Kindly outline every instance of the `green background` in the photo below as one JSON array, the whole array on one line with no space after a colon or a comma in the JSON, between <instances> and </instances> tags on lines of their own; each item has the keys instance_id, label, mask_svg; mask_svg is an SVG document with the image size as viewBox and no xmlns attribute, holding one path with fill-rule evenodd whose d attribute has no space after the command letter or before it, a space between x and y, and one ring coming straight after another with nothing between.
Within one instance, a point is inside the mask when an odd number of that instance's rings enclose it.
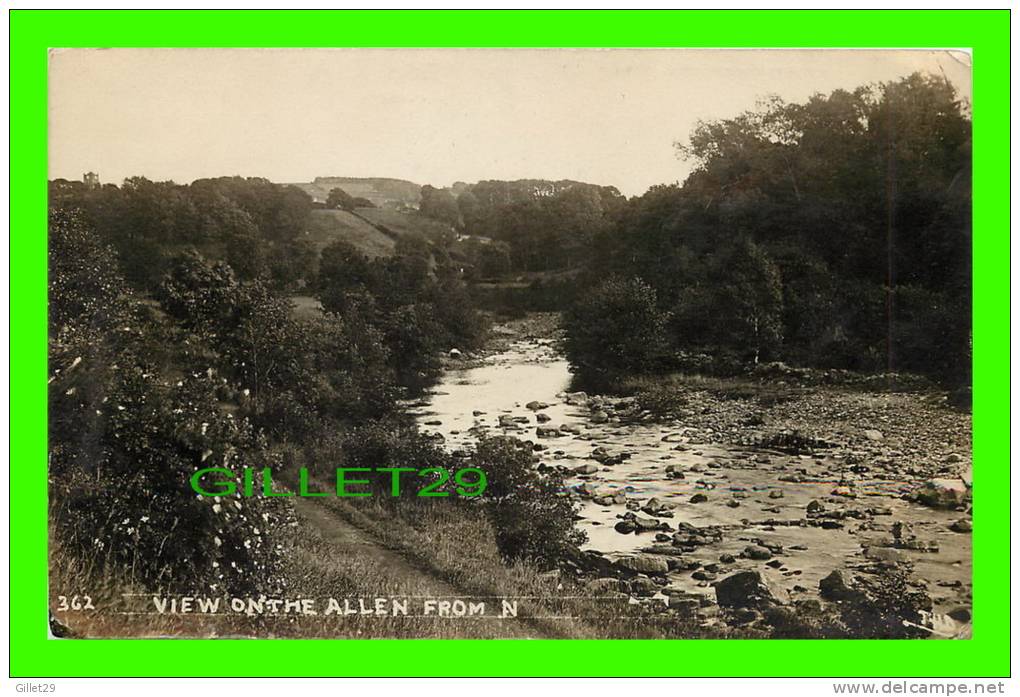
<instances>
[{"instance_id":1,"label":"green background","mask_svg":"<svg viewBox=\"0 0 1020 697\"><path fill-rule=\"evenodd\" d=\"M11 451L10 455L11 577L11 676L454 675L1004 676L1009 674L1009 11L270 11L10 11L11 63L11 260ZM317 47L340 46L425 47L971 47L974 61L974 465L978 484L974 557L974 639L967 641L843 641L775 640L754 641L378 640L51 640L47 638L46 479L47 324L46 319L46 74L48 47Z\"/></svg>"}]
</instances>

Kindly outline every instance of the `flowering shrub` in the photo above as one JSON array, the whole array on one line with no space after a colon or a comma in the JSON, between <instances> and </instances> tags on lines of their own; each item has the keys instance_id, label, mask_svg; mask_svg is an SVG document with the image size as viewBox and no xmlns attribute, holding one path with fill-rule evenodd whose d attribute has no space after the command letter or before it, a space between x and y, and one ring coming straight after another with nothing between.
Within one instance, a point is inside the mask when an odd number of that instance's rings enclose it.
<instances>
[{"instance_id":1,"label":"flowering shrub","mask_svg":"<svg viewBox=\"0 0 1020 697\"><path fill-rule=\"evenodd\" d=\"M51 520L60 542L96 566L115 565L151 587L170 587L182 592L208 590L269 592L281 584L276 571L283 548L272 531L286 529L293 515L281 499L198 498L188 482L195 469L216 465L273 463L267 461L264 441L246 419L238 418L216 395L222 385L211 366L169 377L144 359L152 330L138 301L125 290L108 255L72 213L51 217L51 316L49 396Z\"/></svg>"}]
</instances>

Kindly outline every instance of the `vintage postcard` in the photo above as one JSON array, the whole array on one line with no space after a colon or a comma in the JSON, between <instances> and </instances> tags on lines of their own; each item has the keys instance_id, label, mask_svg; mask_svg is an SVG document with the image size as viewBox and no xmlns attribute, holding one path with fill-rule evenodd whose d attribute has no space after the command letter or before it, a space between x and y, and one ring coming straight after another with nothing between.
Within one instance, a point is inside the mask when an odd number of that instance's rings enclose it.
<instances>
[{"instance_id":1,"label":"vintage postcard","mask_svg":"<svg viewBox=\"0 0 1020 697\"><path fill-rule=\"evenodd\" d=\"M691 638L970 638L972 617L971 336L971 66L968 52L931 50L53 49L49 57L49 626L52 638L153 637L686 639Z\"/></svg>"}]
</instances>

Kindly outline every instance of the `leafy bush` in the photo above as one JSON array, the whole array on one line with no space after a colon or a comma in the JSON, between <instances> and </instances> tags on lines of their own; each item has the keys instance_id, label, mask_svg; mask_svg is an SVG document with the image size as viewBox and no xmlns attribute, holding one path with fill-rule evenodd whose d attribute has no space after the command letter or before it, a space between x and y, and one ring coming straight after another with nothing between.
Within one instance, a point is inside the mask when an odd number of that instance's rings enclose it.
<instances>
[{"instance_id":1,"label":"leafy bush","mask_svg":"<svg viewBox=\"0 0 1020 697\"><path fill-rule=\"evenodd\" d=\"M648 385L635 395L636 402L639 408L648 411L657 417L676 416L688 405L690 399L676 386L667 384L665 385Z\"/></svg>"},{"instance_id":2,"label":"leafy bush","mask_svg":"<svg viewBox=\"0 0 1020 697\"><path fill-rule=\"evenodd\" d=\"M231 267L224 262L208 263L196 250L189 250L176 259L170 270L158 285L155 296L165 311L183 324L186 328L203 330L213 333L226 329L238 321L241 286Z\"/></svg>"},{"instance_id":3,"label":"leafy bush","mask_svg":"<svg viewBox=\"0 0 1020 697\"><path fill-rule=\"evenodd\" d=\"M449 469L449 457L439 444L422 434L413 425L387 421L375 421L351 429L341 437L340 463L347 467L410 467L418 469L433 468ZM389 481L381 485L389 493Z\"/></svg>"},{"instance_id":4,"label":"leafy bush","mask_svg":"<svg viewBox=\"0 0 1020 697\"><path fill-rule=\"evenodd\" d=\"M568 358L584 379L606 380L625 373L640 373L650 371L661 361L666 345L665 330L668 314L658 310L656 290L638 278L623 279L614 277L602 282L580 296L565 314L564 323L566 334L565 350Z\"/></svg>"},{"instance_id":5,"label":"leafy bush","mask_svg":"<svg viewBox=\"0 0 1020 697\"><path fill-rule=\"evenodd\" d=\"M264 459L264 445L247 422L231 418L218 407L214 394L215 383L205 375L189 376L169 385L141 366L124 365L128 358L122 355L100 410L78 400L77 381L87 373L75 371L51 383L51 406L63 416L57 438L51 439L52 511L57 537L84 557L96 556L106 563L130 570L135 579L151 587L170 587L183 591L269 592L279 586L278 567L281 551L274 543L273 531L287 524L289 509L277 499L243 498L238 493L228 497L198 497L188 481L197 468L260 463L271 464ZM79 431L69 429L76 424L95 437L86 447L75 439Z\"/></svg>"},{"instance_id":6,"label":"leafy bush","mask_svg":"<svg viewBox=\"0 0 1020 697\"><path fill-rule=\"evenodd\" d=\"M122 276L118 271L115 251L102 243L96 234L89 228L80 211L56 209L50 211L48 258L49 265L48 292L51 299L49 314L50 334L54 335L66 326L90 327L99 331L110 330L121 320L126 309L123 299L127 289Z\"/></svg>"},{"instance_id":7,"label":"leafy bush","mask_svg":"<svg viewBox=\"0 0 1020 697\"><path fill-rule=\"evenodd\" d=\"M406 239L399 247L400 254L392 258L371 260L345 242L335 242L323 250L317 292L325 310L347 321L352 318L377 331L390 356L390 365L400 386L418 391L438 370L438 354L442 349L454 347L465 349L475 348L480 344L486 325L461 279L446 265L438 267L433 275L429 270L428 247L422 239Z\"/></svg>"},{"instance_id":8,"label":"leafy bush","mask_svg":"<svg viewBox=\"0 0 1020 697\"><path fill-rule=\"evenodd\" d=\"M330 190L325 203L325 207L329 209L339 209L351 211L357 206L356 199L341 188L335 187Z\"/></svg>"},{"instance_id":9,"label":"leafy bush","mask_svg":"<svg viewBox=\"0 0 1020 697\"><path fill-rule=\"evenodd\" d=\"M567 551L584 541L584 534L574 529L573 523L574 509L569 499L565 497L565 487L559 475L539 473L534 467L534 456L528 445L516 439L507 437L480 439L470 460L472 465L483 470L488 478L488 486L485 493L486 506L496 533L496 541L502 555L508 560L526 559L547 567L555 566Z\"/></svg>"},{"instance_id":10,"label":"leafy bush","mask_svg":"<svg viewBox=\"0 0 1020 697\"><path fill-rule=\"evenodd\" d=\"M199 468L264 462L264 443L250 424L223 409L216 395L222 386L207 363L190 366L169 380L153 364L152 342L162 337L151 325L158 321L151 308L135 300L126 289L107 250L95 241L94 233L73 216L55 215L51 220L50 308L54 321L49 344L49 421L51 517L58 540L95 566L113 565L150 587L172 587L182 590L268 591L278 586L277 563L281 552L271 532L287 524L289 511L271 499L199 498L190 486L189 477ZM175 312L189 307L198 323L219 321L223 304L192 286L179 295ZM218 291L233 284L210 283Z\"/></svg>"},{"instance_id":11,"label":"leafy bush","mask_svg":"<svg viewBox=\"0 0 1020 697\"><path fill-rule=\"evenodd\" d=\"M458 278L445 273L425 293L425 297L432 306L434 317L443 330L441 340L444 345L464 349L474 349L481 345L487 326L485 320L476 309L471 295L465 284Z\"/></svg>"}]
</instances>

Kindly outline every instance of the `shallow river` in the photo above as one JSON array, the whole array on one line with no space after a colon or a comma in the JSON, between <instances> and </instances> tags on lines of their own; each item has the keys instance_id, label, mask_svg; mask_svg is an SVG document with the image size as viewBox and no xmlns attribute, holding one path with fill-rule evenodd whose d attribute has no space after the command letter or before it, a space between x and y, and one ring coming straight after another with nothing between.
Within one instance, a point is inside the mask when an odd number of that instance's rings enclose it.
<instances>
[{"instance_id":1,"label":"shallow river","mask_svg":"<svg viewBox=\"0 0 1020 697\"><path fill-rule=\"evenodd\" d=\"M682 424L591 423L588 408L565 404L563 394L570 386L569 365L548 340L524 340L467 368L450 370L414 412L424 431L443 435L448 449L472 445L479 433L506 434L543 444L549 448L540 454L544 463L574 468L588 463L599 466L591 475L575 475L567 481L574 486L587 482L602 490L626 489L628 498L643 501L652 497L678 504L672 516L661 519L675 528L680 521L699 526L723 526L722 541L700 547L682 558L712 565L728 554L737 558L719 568L719 577L747 567L763 573L774 588L792 598L816 597L819 580L835 569L850 568L865 561L864 548L872 541L889 537L893 522L907 523L920 539L938 543L938 553L887 548L884 553L906 557L913 561L915 578L926 579L938 612L970 607L971 567L971 535L951 532L947 526L961 516L958 512L932 510L902 499L908 485L893 481L857 481L857 491L867 493L850 503L831 498L838 466L825 457L799 456L740 449L713 442ZM654 544L654 533L620 534L613 527L627 510L623 504L598 505L589 500L582 502L578 527L588 535L586 546L612 556L630 553ZM801 520L811 500L838 507L887 509L864 526L849 518L842 529L775 525L774 521ZM692 579L690 571L670 572L670 586L714 597L709 581ZM774 564L739 557L746 546L757 542L784 547ZM612 466L599 465L589 457L597 446L611 453L630 452L630 459ZM566 426L577 431L553 438L537 438L537 426ZM547 402L548 423L539 425L535 413L524 406L531 401ZM508 430L498 425L500 415L528 417L528 421ZM667 479L664 468L672 464L685 470L685 479ZM779 481L779 477L799 473L810 482ZM694 493L704 493L709 500L696 504L688 502ZM953 631L952 622L941 628Z\"/></svg>"}]
</instances>

